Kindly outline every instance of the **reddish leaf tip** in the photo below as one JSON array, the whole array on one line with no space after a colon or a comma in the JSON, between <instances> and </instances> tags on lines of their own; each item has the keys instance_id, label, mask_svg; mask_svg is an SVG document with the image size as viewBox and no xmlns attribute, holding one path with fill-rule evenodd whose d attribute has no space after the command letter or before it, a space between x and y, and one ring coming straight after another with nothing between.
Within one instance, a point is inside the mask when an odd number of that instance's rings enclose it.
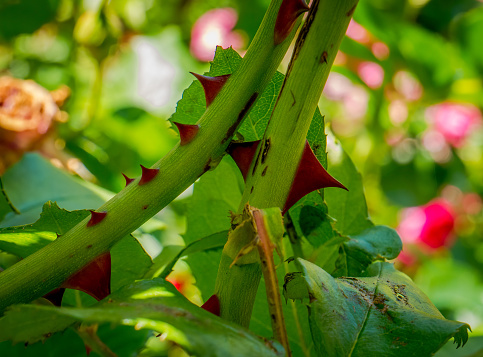
<instances>
[{"instance_id":1,"label":"reddish leaf tip","mask_svg":"<svg viewBox=\"0 0 483 357\"><path fill-rule=\"evenodd\" d=\"M173 122L176 126L178 129L180 136L180 145L182 146L187 144L191 142L195 137L199 130L200 126L196 124L185 124L174 122Z\"/></svg>"},{"instance_id":2,"label":"reddish leaf tip","mask_svg":"<svg viewBox=\"0 0 483 357\"><path fill-rule=\"evenodd\" d=\"M304 0L283 0L278 12L274 30L274 44L277 45L281 43L285 40L292 30L295 22L298 17L303 13L309 10L308 6Z\"/></svg>"},{"instance_id":3,"label":"reddish leaf tip","mask_svg":"<svg viewBox=\"0 0 483 357\"><path fill-rule=\"evenodd\" d=\"M241 172L245 181L247 177L249 169L257 150L260 140L256 141L239 143L233 143L229 145L228 152L233 159L237 165Z\"/></svg>"},{"instance_id":4,"label":"reddish leaf tip","mask_svg":"<svg viewBox=\"0 0 483 357\"><path fill-rule=\"evenodd\" d=\"M140 165L142 170L142 175L140 180L139 183L140 186L148 183L155 178L159 171L159 168L155 168L153 169L147 168L142 165Z\"/></svg>"},{"instance_id":5,"label":"reddish leaf tip","mask_svg":"<svg viewBox=\"0 0 483 357\"><path fill-rule=\"evenodd\" d=\"M90 209L91 217L87 224L87 227L90 227L98 224L106 217L107 213L106 211L98 212Z\"/></svg>"},{"instance_id":6,"label":"reddish leaf tip","mask_svg":"<svg viewBox=\"0 0 483 357\"><path fill-rule=\"evenodd\" d=\"M203 309L217 316L220 316L220 303L218 298L216 294L214 294L201 306Z\"/></svg>"},{"instance_id":7,"label":"reddish leaf tip","mask_svg":"<svg viewBox=\"0 0 483 357\"><path fill-rule=\"evenodd\" d=\"M107 297L110 293L111 267L111 254L108 252L99 256L80 270L68 278L61 286L63 288L68 288L82 291L90 295L99 301Z\"/></svg>"},{"instance_id":8,"label":"reddish leaf tip","mask_svg":"<svg viewBox=\"0 0 483 357\"><path fill-rule=\"evenodd\" d=\"M207 107L211 104L226 82L230 76L230 74L213 77L201 75L191 72L189 72L193 75L198 79L203 87L205 93L206 105Z\"/></svg>"},{"instance_id":9,"label":"reddish leaf tip","mask_svg":"<svg viewBox=\"0 0 483 357\"><path fill-rule=\"evenodd\" d=\"M127 186L136 179L130 178L123 173L122 174L124 177L126 182L126 186Z\"/></svg>"},{"instance_id":10,"label":"reddish leaf tip","mask_svg":"<svg viewBox=\"0 0 483 357\"><path fill-rule=\"evenodd\" d=\"M302 157L296 172L294 180L290 189L288 197L284 206L282 214L286 213L290 207L294 205L302 197L315 190L327 187L338 187L347 190L345 186L329 174L320 163L311 148L308 142L306 141Z\"/></svg>"}]
</instances>

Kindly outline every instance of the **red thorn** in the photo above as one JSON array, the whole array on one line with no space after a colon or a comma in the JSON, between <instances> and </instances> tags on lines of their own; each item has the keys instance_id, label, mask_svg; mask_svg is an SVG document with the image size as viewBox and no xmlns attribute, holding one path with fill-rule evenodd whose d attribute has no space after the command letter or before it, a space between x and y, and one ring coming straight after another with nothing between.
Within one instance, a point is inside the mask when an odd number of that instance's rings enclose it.
<instances>
[{"instance_id":1,"label":"red thorn","mask_svg":"<svg viewBox=\"0 0 483 357\"><path fill-rule=\"evenodd\" d=\"M54 305L60 307L65 290L65 288L58 288L56 289L55 289L43 296L44 298L48 300Z\"/></svg>"},{"instance_id":2,"label":"red thorn","mask_svg":"<svg viewBox=\"0 0 483 357\"><path fill-rule=\"evenodd\" d=\"M90 227L98 224L99 223L106 217L107 213L106 211L98 212L91 210L90 209L91 215L91 217L88 223L87 222L87 227Z\"/></svg>"},{"instance_id":3,"label":"red thorn","mask_svg":"<svg viewBox=\"0 0 483 357\"><path fill-rule=\"evenodd\" d=\"M285 214L291 206L292 206L300 199L312 191L326 187L338 187L347 190L347 188L333 177L325 170L316 157L307 141L306 141L302 157L300 162L298 168L282 213Z\"/></svg>"},{"instance_id":4,"label":"red thorn","mask_svg":"<svg viewBox=\"0 0 483 357\"><path fill-rule=\"evenodd\" d=\"M235 162L240 170L246 182L246 180L249 169L257 150L258 145L260 142L260 140L256 141L239 143L232 143L229 147L228 152Z\"/></svg>"},{"instance_id":5,"label":"red thorn","mask_svg":"<svg viewBox=\"0 0 483 357\"><path fill-rule=\"evenodd\" d=\"M189 72L193 75L199 80L203 87L205 93L206 105L207 107L212 103L216 96L220 91L230 76L230 74L213 77L201 75L191 72Z\"/></svg>"},{"instance_id":6,"label":"red thorn","mask_svg":"<svg viewBox=\"0 0 483 357\"><path fill-rule=\"evenodd\" d=\"M277 45L281 43L285 40L292 30L295 22L298 17L303 13L309 10L309 8L304 0L283 0L278 12L276 21L274 29L274 44Z\"/></svg>"},{"instance_id":7,"label":"red thorn","mask_svg":"<svg viewBox=\"0 0 483 357\"><path fill-rule=\"evenodd\" d=\"M122 175L124 176L126 182L126 186L127 186L136 179L130 178L123 173Z\"/></svg>"},{"instance_id":8,"label":"red thorn","mask_svg":"<svg viewBox=\"0 0 483 357\"><path fill-rule=\"evenodd\" d=\"M215 294L213 295L200 307L207 311L217 316L220 316L220 303L218 298Z\"/></svg>"},{"instance_id":9,"label":"red thorn","mask_svg":"<svg viewBox=\"0 0 483 357\"><path fill-rule=\"evenodd\" d=\"M75 273L64 282L61 286L61 288L68 288L82 291L90 295L99 301L106 297L110 294L111 264L111 254L108 252L99 256L83 268L76 273Z\"/></svg>"},{"instance_id":10,"label":"red thorn","mask_svg":"<svg viewBox=\"0 0 483 357\"><path fill-rule=\"evenodd\" d=\"M89 356L91 354L92 350L92 349L89 345L85 344L84 344L86 352L86 355Z\"/></svg>"},{"instance_id":11,"label":"red thorn","mask_svg":"<svg viewBox=\"0 0 483 357\"><path fill-rule=\"evenodd\" d=\"M175 122L172 122L177 126L180 136L180 141L181 139L180 145L182 146L192 141L198 132L200 127L199 125L184 124Z\"/></svg>"},{"instance_id":12,"label":"red thorn","mask_svg":"<svg viewBox=\"0 0 483 357\"><path fill-rule=\"evenodd\" d=\"M140 165L142 169L142 175L140 180L139 183L140 186L148 183L158 174L159 170L159 168L152 169L144 167L143 165Z\"/></svg>"}]
</instances>

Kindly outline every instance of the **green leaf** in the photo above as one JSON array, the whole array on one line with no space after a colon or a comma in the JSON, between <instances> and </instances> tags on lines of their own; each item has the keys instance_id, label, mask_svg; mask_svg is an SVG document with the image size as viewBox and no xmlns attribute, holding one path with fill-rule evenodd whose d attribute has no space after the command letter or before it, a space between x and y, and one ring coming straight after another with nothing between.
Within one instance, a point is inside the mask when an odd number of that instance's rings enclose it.
<instances>
[{"instance_id":1,"label":"green leaf","mask_svg":"<svg viewBox=\"0 0 483 357\"><path fill-rule=\"evenodd\" d=\"M342 247L342 251L336 264L339 269L331 275L336 276L346 276L357 277L362 275L370 264L378 260L395 259L399 254L402 249L402 242L399 236L395 230L386 226L375 226L369 228L357 235L349 236L349 240L343 243Z\"/></svg>"},{"instance_id":2,"label":"green leaf","mask_svg":"<svg viewBox=\"0 0 483 357\"><path fill-rule=\"evenodd\" d=\"M0 36L4 36L6 38L11 38L23 33L32 33L44 24L49 22L54 19L56 13L59 0L24 0L22 1L8 1L0 3L0 23L2 24L0 27Z\"/></svg>"},{"instance_id":3,"label":"green leaf","mask_svg":"<svg viewBox=\"0 0 483 357\"><path fill-rule=\"evenodd\" d=\"M215 170L206 173L194 184L193 193L187 204L187 232L183 237L187 244L215 233L230 229L230 211L236 212L241 198L242 183L240 180L238 169L233 161L227 157L222 160Z\"/></svg>"},{"instance_id":4,"label":"green leaf","mask_svg":"<svg viewBox=\"0 0 483 357\"><path fill-rule=\"evenodd\" d=\"M215 170L205 173L194 185L193 194L189 199L187 205L187 232L183 237L186 243L189 244L200 239L222 231L227 231L230 227L230 211L236 212L241 199L241 193L243 185L241 176L234 162L229 157L225 157L220 163ZM188 256L187 261L196 280L196 285L201 291L205 301L212 295L221 255L221 249L205 251Z\"/></svg>"},{"instance_id":5,"label":"green leaf","mask_svg":"<svg viewBox=\"0 0 483 357\"><path fill-rule=\"evenodd\" d=\"M335 229L343 235L356 235L373 225L368 216L367 207L363 188L361 175L357 170L349 157L343 150L338 142L337 144L333 135L328 135L328 166L330 174L344 184L348 189L348 191L337 189L329 189L325 190L325 198L329 211L329 215L335 219Z\"/></svg>"},{"instance_id":6,"label":"green leaf","mask_svg":"<svg viewBox=\"0 0 483 357\"><path fill-rule=\"evenodd\" d=\"M165 334L167 340L176 343L191 353L203 356L271 356L284 355L277 345L273 346L266 341L260 339L250 332L231 323L222 320L216 316L192 304L185 298L169 283L162 278L151 280L141 280L118 291L95 306L88 308L60 308L30 305L17 305L10 309L0 321L0 340L22 341L39 339L52 328L56 326L50 321L81 321L87 323L109 323L119 325L133 326L136 330L145 329L154 330Z\"/></svg>"},{"instance_id":7,"label":"green leaf","mask_svg":"<svg viewBox=\"0 0 483 357\"><path fill-rule=\"evenodd\" d=\"M426 296L406 275L395 270L391 263L374 263L368 270L368 276L361 278L335 278L317 266L305 260L297 259L303 274L291 280L305 279L310 299L308 307L312 337L318 354L328 356L431 356L453 336L458 346L465 344L468 338L469 325L459 322L446 320ZM287 288L286 293L290 293L291 289Z\"/></svg>"},{"instance_id":8,"label":"green leaf","mask_svg":"<svg viewBox=\"0 0 483 357\"><path fill-rule=\"evenodd\" d=\"M59 208L56 202L49 202L44 204L40 217L35 223L27 225L7 228L0 228L0 250L25 258L56 239L57 235L61 235L69 230L86 217L90 215L90 211L84 210L69 211ZM130 235L125 237L111 249L111 290L114 291L127 284L142 277L152 264L151 259L146 253L137 240Z\"/></svg>"},{"instance_id":9,"label":"green leaf","mask_svg":"<svg viewBox=\"0 0 483 357\"><path fill-rule=\"evenodd\" d=\"M156 276L159 276L165 278L169 275L177 261L184 256L187 256L195 253L214 250L218 250L222 249L225 244L227 240L228 234L228 230L226 230L221 232L215 233L199 240L193 242L189 244L183 249L166 265L161 273Z\"/></svg>"},{"instance_id":10,"label":"green leaf","mask_svg":"<svg viewBox=\"0 0 483 357\"><path fill-rule=\"evenodd\" d=\"M34 222L38 219L45 201L55 201L63 208L70 210L95 208L103 204L112 194L92 184L83 181L57 168L38 154L25 154L21 161L8 169L2 177L4 188L9 195L10 200L21 213L21 216L10 213L6 216L0 227L16 226Z\"/></svg>"},{"instance_id":11,"label":"green leaf","mask_svg":"<svg viewBox=\"0 0 483 357\"><path fill-rule=\"evenodd\" d=\"M258 98L255 104L245 119L238 132L242 136L244 141L254 141L262 138L274 107L285 76L281 72L276 72L272 79L263 92ZM172 121L187 124L195 124L204 112L206 108L204 91L199 81L193 81L191 85L184 91L182 99L178 102L176 111L169 120ZM204 74L210 76L219 76L233 73L238 67L241 61L241 57L236 51L231 48L225 49L221 47L217 47L214 59L211 64L210 71ZM317 136L318 131L324 127L319 125L322 117L318 109L314 116L314 123L309 132L308 138L310 143L312 137ZM325 153L325 139L324 141L324 155Z\"/></svg>"},{"instance_id":12,"label":"green leaf","mask_svg":"<svg viewBox=\"0 0 483 357\"><path fill-rule=\"evenodd\" d=\"M19 213L17 209L13 205L10 201L5 190L3 186L2 178L0 176L0 222L1 222L7 213L13 212L15 213Z\"/></svg>"},{"instance_id":13,"label":"green leaf","mask_svg":"<svg viewBox=\"0 0 483 357\"><path fill-rule=\"evenodd\" d=\"M16 227L0 228L0 249L23 258L25 258L56 239L57 234L62 235L73 227L79 222L91 214L89 211L83 210L74 211L70 212L59 207L56 202L47 201L44 205L40 217L35 223Z\"/></svg>"}]
</instances>

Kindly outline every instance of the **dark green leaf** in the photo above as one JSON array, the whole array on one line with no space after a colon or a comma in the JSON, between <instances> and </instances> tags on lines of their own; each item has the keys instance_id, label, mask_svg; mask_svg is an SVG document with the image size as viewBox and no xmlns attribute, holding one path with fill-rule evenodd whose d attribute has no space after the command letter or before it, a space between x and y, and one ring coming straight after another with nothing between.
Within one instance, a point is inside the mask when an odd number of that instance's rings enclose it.
<instances>
[{"instance_id":1,"label":"dark green leaf","mask_svg":"<svg viewBox=\"0 0 483 357\"><path fill-rule=\"evenodd\" d=\"M0 249L23 258L28 256L56 239L57 235L62 235L90 214L87 210L68 211L58 207L57 203L48 201L44 206L40 217L37 222L27 225L0 229ZM142 277L152 264L151 259L146 253L137 240L130 235L125 237L111 248L111 290L114 291L123 286L133 281Z\"/></svg>"},{"instance_id":2,"label":"dark green leaf","mask_svg":"<svg viewBox=\"0 0 483 357\"><path fill-rule=\"evenodd\" d=\"M395 259L399 254L402 249L402 242L399 236L395 230L386 226L375 226L369 228L357 235L349 236L349 240L343 243L342 247L342 251L336 264L339 269L331 275L336 276L346 276L357 277L362 275L370 264L377 260Z\"/></svg>"},{"instance_id":3,"label":"dark green leaf","mask_svg":"<svg viewBox=\"0 0 483 357\"><path fill-rule=\"evenodd\" d=\"M13 205L10 201L5 190L3 186L2 178L0 176L0 222L2 221L6 214L12 212L19 213L18 211Z\"/></svg>"},{"instance_id":4,"label":"dark green leaf","mask_svg":"<svg viewBox=\"0 0 483 357\"><path fill-rule=\"evenodd\" d=\"M187 256L195 253L213 250L218 250L222 249L225 244L227 240L228 234L228 230L216 233L215 233L199 240L193 242L189 244L183 249L167 264L163 270L158 276L165 278L169 275L177 261L184 256Z\"/></svg>"},{"instance_id":5,"label":"dark green leaf","mask_svg":"<svg viewBox=\"0 0 483 357\"><path fill-rule=\"evenodd\" d=\"M335 219L335 229L340 233L344 235L356 235L373 225L368 216L361 175L357 170L349 157L343 150L339 143L337 143L331 134L328 138L330 145L328 145L328 171L332 175L347 187L348 191L337 189L325 189L325 199L329 208L329 215Z\"/></svg>"},{"instance_id":6,"label":"dark green leaf","mask_svg":"<svg viewBox=\"0 0 483 357\"><path fill-rule=\"evenodd\" d=\"M95 306L88 308L58 308L45 306L25 305L18 305L9 310L0 321L0 340L7 339L17 341L34 340L38 339L58 326L59 321L63 323L69 321L82 321L88 323L107 323L131 326L138 330L143 329L155 330L165 334L166 340L174 342L193 354L204 356L271 356L284 355L278 346L278 351L269 343L258 338L250 332L223 320L208 312L192 304L185 298L169 283L160 278L152 280L142 280L123 288Z\"/></svg>"},{"instance_id":7,"label":"dark green leaf","mask_svg":"<svg viewBox=\"0 0 483 357\"><path fill-rule=\"evenodd\" d=\"M8 193L10 200L21 213L21 216L11 213L6 216L0 227L16 226L34 222L38 219L45 201L56 201L60 207L70 210L96 208L104 203L112 194L94 185L79 179L57 168L38 154L25 154L22 160L7 170L2 178L5 189Z\"/></svg>"},{"instance_id":8,"label":"dark green leaf","mask_svg":"<svg viewBox=\"0 0 483 357\"><path fill-rule=\"evenodd\" d=\"M395 270L391 263L374 263L368 270L368 276L361 278L335 278L317 266L305 260L298 259L303 275L294 279L306 279L309 300L309 318L313 340L319 355L334 356L431 356L453 336L458 346L467 342L469 325L459 322L446 320L431 302L406 275ZM292 290L287 287L287 294Z\"/></svg>"}]
</instances>

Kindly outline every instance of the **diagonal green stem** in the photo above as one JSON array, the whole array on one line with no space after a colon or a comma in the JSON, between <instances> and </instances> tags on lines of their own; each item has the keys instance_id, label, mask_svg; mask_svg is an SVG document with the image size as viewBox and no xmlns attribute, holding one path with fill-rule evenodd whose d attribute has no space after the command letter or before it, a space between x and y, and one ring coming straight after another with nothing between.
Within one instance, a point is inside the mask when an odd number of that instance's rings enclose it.
<instances>
[{"instance_id":1,"label":"diagonal green stem","mask_svg":"<svg viewBox=\"0 0 483 357\"><path fill-rule=\"evenodd\" d=\"M139 179L135 180L98 210L107 212L105 219L100 223L91 227L86 227L88 219L83 221L52 243L11 267L0 274L0 314L11 304L28 302L45 294L57 287L71 275L101 254L107 251L124 236L137 228L173 200L207 170L215 166L221 159L230 141L256 97L268 83L282 59L294 35L294 31L280 44L275 47L273 36L276 16L283 0L272 0L260 27L237 71L233 74L199 121L200 129L193 141L186 145L178 145L151 168L159 168L159 172L152 181L144 185L139 186Z\"/></svg>"},{"instance_id":2,"label":"diagonal green stem","mask_svg":"<svg viewBox=\"0 0 483 357\"><path fill-rule=\"evenodd\" d=\"M356 0L314 0L307 19L299 35L291 62L283 85L263 139L247 176L244 194L240 206L240 212L248 201L251 206L258 208L283 207L285 203L303 151L308 130L322 91L341 42L358 1ZM242 274L238 268L236 278L231 275L230 267L231 262L226 253L235 246L237 242L231 242L224 250L217 277L216 292L220 300L222 317L236 322L244 326L248 326L252 309L243 312L243 320L233 306L239 300L243 300L245 305L250 305L248 300L255 296L258 285L253 283L261 278L260 268L255 264L247 265ZM250 303L253 308L254 299ZM256 251L250 254L256 255Z\"/></svg>"}]
</instances>

